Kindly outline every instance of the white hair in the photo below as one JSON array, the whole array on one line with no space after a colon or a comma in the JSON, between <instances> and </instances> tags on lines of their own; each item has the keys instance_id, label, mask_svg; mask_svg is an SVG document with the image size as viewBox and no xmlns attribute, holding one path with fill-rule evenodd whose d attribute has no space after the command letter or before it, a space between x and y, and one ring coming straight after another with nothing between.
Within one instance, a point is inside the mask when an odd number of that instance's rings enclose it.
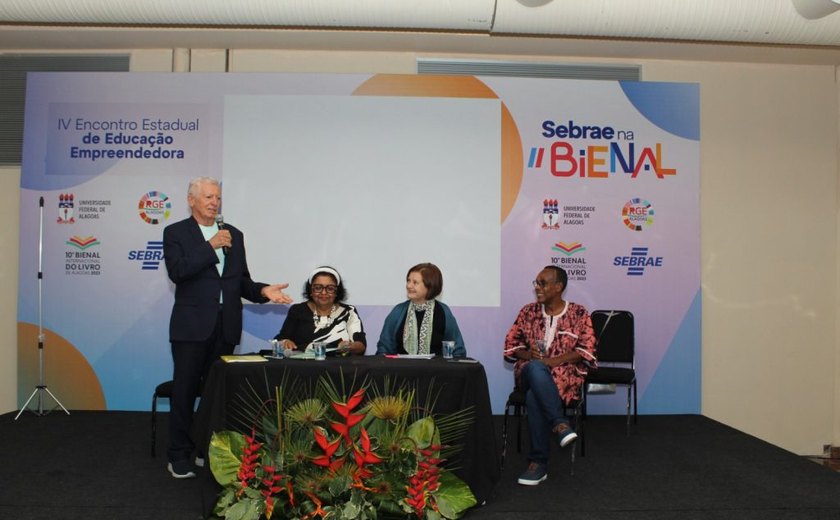
<instances>
[{"instance_id":1,"label":"white hair","mask_svg":"<svg viewBox=\"0 0 840 520\"><path fill-rule=\"evenodd\" d=\"M197 196L199 192L199 186L203 184L210 184L220 186L219 180L211 177L202 176L200 177L196 177L190 180L188 191L188 195Z\"/></svg>"}]
</instances>

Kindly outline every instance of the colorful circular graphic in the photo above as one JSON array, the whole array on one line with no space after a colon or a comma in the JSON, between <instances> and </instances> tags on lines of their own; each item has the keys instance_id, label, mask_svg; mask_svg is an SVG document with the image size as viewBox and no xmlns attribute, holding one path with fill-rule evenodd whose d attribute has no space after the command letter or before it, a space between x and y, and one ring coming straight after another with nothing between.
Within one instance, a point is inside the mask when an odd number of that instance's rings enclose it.
<instances>
[{"instance_id":1,"label":"colorful circular graphic","mask_svg":"<svg viewBox=\"0 0 840 520\"><path fill-rule=\"evenodd\" d=\"M155 225L160 223L168 219L171 213L171 203L167 195L158 191L150 191L142 196L139 203L138 208L140 216L145 222Z\"/></svg>"},{"instance_id":2,"label":"colorful circular graphic","mask_svg":"<svg viewBox=\"0 0 840 520\"><path fill-rule=\"evenodd\" d=\"M622 210L622 218L625 225L630 229L634 231L641 231L646 227L650 227L653 222L654 210L648 201L638 198L633 198L625 204Z\"/></svg>"}]
</instances>

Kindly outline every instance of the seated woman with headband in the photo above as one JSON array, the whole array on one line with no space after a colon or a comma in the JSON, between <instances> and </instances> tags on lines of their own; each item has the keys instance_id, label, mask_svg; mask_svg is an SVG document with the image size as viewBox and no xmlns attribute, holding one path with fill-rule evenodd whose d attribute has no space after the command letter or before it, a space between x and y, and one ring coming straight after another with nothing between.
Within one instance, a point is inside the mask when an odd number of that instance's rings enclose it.
<instances>
[{"instance_id":1,"label":"seated woman with headband","mask_svg":"<svg viewBox=\"0 0 840 520\"><path fill-rule=\"evenodd\" d=\"M335 349L339 352L363 355L366 349L366 338L361 319L353 306L343 303L347 293L340 275L333 267L323 266L313 270L305 283L303 294L306 301L291 306L281 329L274 339L279 341L284 349L299 350L311 350L312 342L325 342L328 350Z\"/></svg>"}]
</instances>

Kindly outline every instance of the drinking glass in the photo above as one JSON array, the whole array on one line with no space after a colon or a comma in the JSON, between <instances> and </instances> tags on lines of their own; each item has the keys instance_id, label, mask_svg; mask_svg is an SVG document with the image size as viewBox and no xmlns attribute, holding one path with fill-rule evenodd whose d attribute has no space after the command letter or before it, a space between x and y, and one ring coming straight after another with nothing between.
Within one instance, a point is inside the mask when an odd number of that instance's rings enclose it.
<instances>
[{"instance_id":1,"label":"drinking glass","mask_svg":"<svg viewBox=\"0 0 840 520\"><path fill-rule=\"evenodd\" d=\"M282 345L280 341L273 338L270 342L272 346L272 353L274 358L279 358L283 357L283 349Z\"/></svg>"},{"instance_id":2,"label":"drinking glass","mask_svg":"<svg viewBox=\"0 0 840 520\"><path fill-rule=\"evenodd\" d=\"M313 342L313 349L315 356L315 360L322 361L326 359L326 344L323 342Z\"/></svg>"},{"instance_id":3,"label":"drinking glass","mask_svg":"<svg viewBox=\"0 0 840 520\"><path fill-rule=\"evenodd\" d=\"M546 341L544 340L537 340L536 343L537 348L541 357L541 358L545 356L546 352Z\"/></svg>"},{"instance_id":4,"label":"drinking glass","mask_svg":"<svg viewBox=\"0 0 840 520\"><path fill-rule=\"evenodd\" d=\"M442 355L444 359L452 359L453 357L455 346L455 341L442 341Z\"/></svg>"}]
</instances>

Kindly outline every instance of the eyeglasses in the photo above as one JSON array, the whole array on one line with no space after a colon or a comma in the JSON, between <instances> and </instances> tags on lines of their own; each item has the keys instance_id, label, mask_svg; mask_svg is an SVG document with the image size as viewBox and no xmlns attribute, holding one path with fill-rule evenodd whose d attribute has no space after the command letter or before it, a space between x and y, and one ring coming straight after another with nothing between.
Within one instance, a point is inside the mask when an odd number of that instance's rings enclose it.
<instances>
[{"instance_id":1,"label":"eyeglasses","mask_svg":"<svg viewBox=\"0 0 840 520\"><path fill-rule=\"evenodd\" d=\"M335 294L337 290L337 285L325 285L317 284L311 286L312 291L316 293L320 293L325 292L329 294Z\"/></svg>"},{"instance_id":2,"label":"eyeglasses","mask_svg":"<svg viewBox=\"0 0 840 520\"><path fill-rule=\"evenodd\" d=\"M557 281L536 280L532 280L532 284L535 288L539 287L540 288L544 288L548 285L550 284L557 283Z\"/></svg>"}]
</instances>

